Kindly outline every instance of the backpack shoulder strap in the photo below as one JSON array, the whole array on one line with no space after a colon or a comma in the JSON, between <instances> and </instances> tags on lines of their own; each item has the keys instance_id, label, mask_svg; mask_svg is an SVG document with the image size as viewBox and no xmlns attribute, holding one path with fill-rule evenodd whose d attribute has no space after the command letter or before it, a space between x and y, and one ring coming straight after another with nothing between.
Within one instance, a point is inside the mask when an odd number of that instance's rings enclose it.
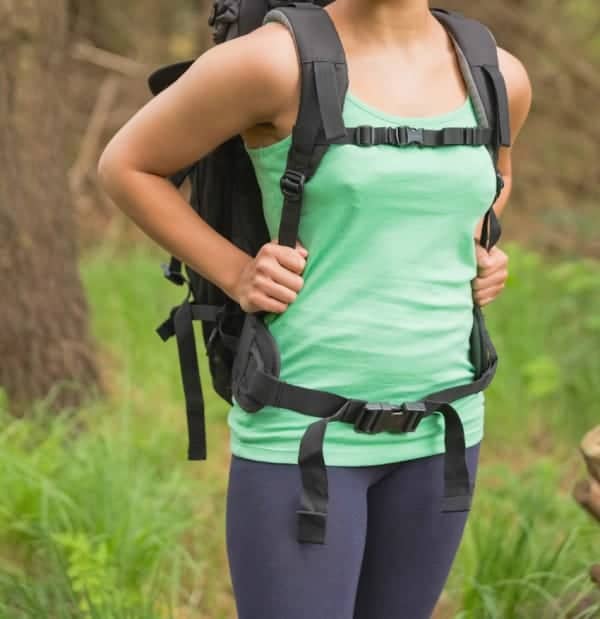
<instances>
[{"instance_id":1,"label":"backpack shoulder strap","mask_svg":"<svg viewBox=\"0 0 600 619\"><path fill-rule=\"evenodd\" d=\"M505 83L499 68L497 45L495 38L486 26L476 20L464 17L458 13L439 9L432 9L433 14L448 30L455 41L462 71L468 85L481 125L490 127L494 130L493 157L497 161L499 146L510 146L511 142L510 134L509 107Z\"/></svg>"},{"instance_id":2,"label":"backpack shoulder strap","mask_svg":"<svg viewBox=\"0 0 600 619\"><path fill-rule=\"evenodd\" d=\"M294 248L297 238L304 183L314 175L331 141L346 136L346 130L342 116L343 104L348 86L347 66L344 50L334 25L327 12L317 4L299 2L275 8L267 12L263 23L278 22L289 28L295 42L301 73L301 91L298 115L292 131L292 142L287 156L286 169L281 179L281 187L284 199L279 235L279 242Z\"/></svg>"},{"instance_id":3,"label":"backpack shoulder strap","mask_svg":"<svg viewBox=\"0 0 600 619\"><path fill-rule=\"evenodd\" d=\"M478 116L480 125L491 128L493 132L492 144L488 147L496 170L497 187L494 201L486 213L483 223L480 244L489 251L498 241L501 235L501 227L493 207L505 184L497 166L500 146L511 146L509 107L506 85L499 68L498 53L496 40L488 28L480 22L465 17L455 12L438 9L432 9L433 14L448 30L453 39L463 74Z\"/></svg>"}]
</instances>

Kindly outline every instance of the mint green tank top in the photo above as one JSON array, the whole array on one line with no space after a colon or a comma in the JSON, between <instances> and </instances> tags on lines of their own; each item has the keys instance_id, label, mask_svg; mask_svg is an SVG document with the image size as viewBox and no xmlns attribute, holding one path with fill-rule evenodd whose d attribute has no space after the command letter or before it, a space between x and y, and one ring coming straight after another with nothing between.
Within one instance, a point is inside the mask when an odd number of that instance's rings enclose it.
<instances>
[{"instance_id":1,"label":"mint green tank top","mask_svg":"<svg viewBox=\"0 0 600 619\"><path fill-rule=\"evenodd\" d=\"M373 402L399 403L418 400L430 393L473 380L474 369L469 359L469 338L472 326L472 280L476 275L474 229L495 198L496 179L490 155L486 147L458 146L427 148L381 145L366 147L351 144L330 146L313 178L306 184L298 237L309 253L303 277L305 285L283 314L267 313L264 320L278 345L281 357L281 381ZM352 466L376 465L444 453L444 423L441 415L435 414L422 420L415 432L401 434L383 433L372 435L355 432L353 425L335 421L328 424L323 453L327 465ZM250 415L234 400L228 414L232 454L248 459L280 463L297 463L300 438L316 418L269 405ZM290 135L266 147L248 148L262 194L264 214L271 238L277 237L283 200L279 186L291 140ZM435 129L447 126L476 126L476 116L470 99L450 113L425 118L399 117L376 109L347 92L343 110L344 125L404 125ZM463 424L467 447L481 441L483 433L484 397L482 391L453 402Z\"/></svg>"}]
</instances>

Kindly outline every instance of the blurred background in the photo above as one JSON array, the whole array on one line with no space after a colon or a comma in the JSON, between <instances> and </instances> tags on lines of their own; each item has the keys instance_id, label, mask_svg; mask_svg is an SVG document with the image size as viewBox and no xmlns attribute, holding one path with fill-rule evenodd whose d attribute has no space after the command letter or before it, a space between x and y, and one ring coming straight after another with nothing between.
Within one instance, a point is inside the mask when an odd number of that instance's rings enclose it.
<instances>
[{"instance_id":1,"label":"blurred background","mask_svg":"<svg viewBox=\"0 0 600 619\"><path fill-rule=\"evenodd\" d=\"M145 77L159 64L194 57L213 44L207 20L213 4L196 0L32 0L0 4L0 433L0 619L233 619L235 614L225 554L224 501L228 460L227 405L210 391L207 367L202 367L209 414L209 461L187 463L183 404L174 342L163 344L153 331L183 294L163 280L159 266L167 256L134 228L99 189L95 164L107 140L149 98ZM503 295L485 311L500 358L499 374L487 393L486 435L475 502L462 547L436 614L436 618L600 618L600 593L587 574L592 563L600 563L600 529L570 497L574 482L585 474L578 447L582 435L598 423L600 394L600 120L600 4L594 0L441 0L435 5L460 10L489 24L502 46L522 59L533 81L534 106L514 153L514 193L503 217L504 235L500 245L510 256L510 277Z\"/></svg>"}]
</instances>

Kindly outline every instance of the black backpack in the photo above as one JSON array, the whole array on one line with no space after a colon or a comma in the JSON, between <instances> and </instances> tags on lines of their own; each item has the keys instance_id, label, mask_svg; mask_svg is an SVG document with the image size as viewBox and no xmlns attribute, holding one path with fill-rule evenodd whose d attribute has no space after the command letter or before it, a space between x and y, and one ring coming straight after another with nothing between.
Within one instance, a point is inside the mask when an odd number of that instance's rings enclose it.
<instances>
[{"instance_id":1,"label":"black backpack","mask_svg":"<svg viewBox=\"0 0 600 619\"><path fill-rule=\"evenodd\" d=\"M461 511L470 509L471 486L465 460L465 441L461 420L450 402L485 389L496 372L497 356L486 329L481 309L475 305L469 350L476 371L474 381L425 396L421 401L396 404L366 402L279 381L280 359L276 344L263 321L264 312L246 314L235 301L186 265L184 275L181 262L175 258L163 267L166 278L178 285L188 284L188 295L157 330L163 341L176 335L186 406L189 437L188 459L206 459L204 404L192 321L200 321L214 390L231 405L232 397L250 414L269 404L316 417L302 439L298 456L303 489L298 514L298 541L323 544L325 540L328 495L327 476L322 450L326 425L334 420L353 424L356 432L413 432L422 418L438 412L445 419L445 492L442 511ZM334 144L354 144L362 148L377 144L428 147L460 145L486 146L496 167L500 145L510 146L509 110L505 85L498 67L497 44L488 29L480 23L444 9L431 11L453 37L461 69L478 117L478 126L429 130L411 127L344 127L341 108L349 84L344 51L332 21L320 5L307 2L286 3L269 0L216 0L209 20L216 44L247 33L269 20L281 22L292 32L300 58L302 95L281 185L283 207L278 242L291 247L296 245L304 185L310 181L327 149ZM191 183L191 207L214 229L252 256L270 239L263 215L260 188L240 135L236 135L170 180L178 187L187 177ZM161 68L148 79L154 95L170 85L193 63L185 62ZM491 206L484 219L481 244L489 250L500 238L500 225ZM497 170L497 198L504 185Z\"/></svg>"}]
</instances>

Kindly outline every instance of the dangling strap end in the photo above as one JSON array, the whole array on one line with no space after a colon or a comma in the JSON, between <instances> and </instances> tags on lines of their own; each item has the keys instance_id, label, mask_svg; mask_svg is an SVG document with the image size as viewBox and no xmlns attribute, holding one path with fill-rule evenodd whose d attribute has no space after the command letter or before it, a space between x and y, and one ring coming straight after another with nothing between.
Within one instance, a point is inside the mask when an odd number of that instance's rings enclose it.
<instances>
[{"instance_id":1,"label":"dangling strap end","mask_svg":"<svg viewBox=\"0 0 600 619\"><path fill-rule=\"evenodd\" d=\"M511 147L511 131L509 113L509 104L505 81L497 65L485 65L481 68L485 70L492 81L495 91L497 111L497 125L496 127L498 146Z\"/></svg>"},{"instance_id":2,"label":"dangling strap end","mask_svg":"<svg viewBox=\"0 0 600 619\"><path fill-rule=\"evenodd\" d=\"M503 190L505 186L505 182L503 177L501 173L497 170L496 173L496 196L494 202L497 200Z\"/></svg>"},{"instance_id":3,"label":"dangling strap end","mask_svg":"<svg viewBox=\"0 0 600 619\"><path fill-rule=\"evenodd\" d=\"M159 335L161 339L165 342L175 335L175 328L174 317L176 312L179 308L179 305L171 309L169 316L163 323L156 328L155 332Z\"/></svg>"},{"instance_id":4,"label":"dangling strap end","mask_svg":"<svg viewBox=\"0 0 600 619\"><path fill-rule=\"evenodd\" d=\"M340 104L337 77L335 67L332 62L317 62L313 63L314 71L315 85L321 117L323 131L326 139L328 142L347 136Z\"/></svg>"},{"instance_id":5,"label":"dangling strap end","mask_svg":"<svg viewBox=\"0 0 600 619\"><path fill-rule=\"evenodd\" d=\"M164 342L168 341L175 333L173 321L172 317L167 318L160 326L156 328L156 332Z\"/></svg>"},{"instance_id":6,"label":"dangling strap end","mask_svg":"<svg viewBox=\"0 0 600 619\"><path fill-rule=\"evenodd\" d=\"M449 496L445 496L442 501L442 512L465 512L470 510L472 501L470 494L463 494L465 495Z\"/></svg>"},{"instance_id":7,"label":"dangling strap end","mask_svg":"<svg viewBox=\"0 0 600 619\"><path fill-rule=\"evenodd\" d=\"M183 275L182 270L182 262L173 256L168 264L164 263L160 264L164 277L172 283L178 286L182 286L183 284L187 283L187 278Z\"/></svg>"},{"instance_id":8,"label":"dangling strap end","mask_svg":"<svg viewBox=\"0 0 600 619\"><path fill-rule=\"evenodd\" d=\"M298 522L298 541L301 543L324 544L325 540L327 519L327 514L322 512L317 512L305 510L297 510Z\"/></svg>"},{"instance_id":9,"label":"dangling strap end","mask_svg":"<svg viewBox=\"0 0 600 619\"><path fill-rule=\"evenodd\" d=\"M190 445L188 449L188 460L193 461L207 460L206 446L202 445Z\"/></svg>"}]
</instances>

